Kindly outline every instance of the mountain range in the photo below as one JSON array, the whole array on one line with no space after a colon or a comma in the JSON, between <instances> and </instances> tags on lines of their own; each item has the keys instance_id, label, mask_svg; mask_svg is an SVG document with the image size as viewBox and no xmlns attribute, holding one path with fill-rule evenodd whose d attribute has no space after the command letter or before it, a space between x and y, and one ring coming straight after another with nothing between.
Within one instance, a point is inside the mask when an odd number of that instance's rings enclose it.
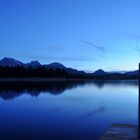
<instances>
[{"instance_id":1,"label":"mountain range","mask_svg":"<svg viewBox=\"0 0 140 140\"><path fill-rule=\"evenodd\" d=\"M48 64L44 64L44 65L41 64L37 61L32 61L29 63L24 63L17 60L13 58L6 57L1 60L0 61L0 66L3 67L7 67L5 66L11 67L15 67L19 66L27 68L29 67L36 68L43 66L46 68L52 69L54 70L59 69L63 69L69 72L70 73L75 74L79 74L86 75L86 72L82 71L79 71L75 69L66 67L62 64L57 62Z\"/></svg>"},{"instance_id":2,"label":"mountain range","mask_svg":"<svg viewBox=\"0 0 140 140\"><path fill-rule=\"evenodd\" d=\"M36 68L43 66L46 68L53 69L53 70L58 69L63 69L69 72L69 73L76 74L80 74L85 75L90 73L87 73L83 71L79 71L75 69L66 67L62 64L60 63L54 62L56 63L46 64L43 65L41 64L37 61L32 61L29 63L24 63L17 60L13 58L10 58L6 57L1 60L0 61L0 66L2 67L6 67L6 66L10 67L14 67L21 66L27 68L29 67ZM128 76L138 76L139 72L138 70L129 72L122 73L124 74L117 72L105 72L104 70L100 69L96 71L90 74L93 75L97 77L101 77L110 75L113 76L122 76L122 75L127 77Z\"/></svg>"}]
</instances>

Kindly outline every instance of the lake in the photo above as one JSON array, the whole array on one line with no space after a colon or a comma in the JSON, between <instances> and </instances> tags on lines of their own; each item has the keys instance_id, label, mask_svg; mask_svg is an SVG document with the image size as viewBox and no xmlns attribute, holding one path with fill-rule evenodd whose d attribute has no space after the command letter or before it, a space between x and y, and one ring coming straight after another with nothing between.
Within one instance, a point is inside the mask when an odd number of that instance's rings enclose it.
<instances>
[{"instance_id":1,"label":"lake","mask_svg":"<svg viewBox=\"0 0 140 140\"><path fill-rule=\"evenodd\" d=\"M20 82L13 82L9 83L5 82L0 82L0 140L23 140L27 139L32 140L98 140L112 123L122 123L137 124L138 96L138 81L93 81L95 82L87 81L65 81L58 82L28 82L24 83Z\"/></svg>"}]
</instances>

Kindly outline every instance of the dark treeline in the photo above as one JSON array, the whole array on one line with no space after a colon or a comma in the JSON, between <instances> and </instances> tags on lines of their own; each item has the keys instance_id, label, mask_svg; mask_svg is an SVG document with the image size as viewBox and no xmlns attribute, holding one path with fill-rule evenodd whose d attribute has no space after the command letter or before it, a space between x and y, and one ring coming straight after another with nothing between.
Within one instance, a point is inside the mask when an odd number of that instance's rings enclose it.
<instances>
[{"instance_id":1,"label":"dark treeline","mask_svg":"<svg viewBox=\"0 0 140 140\"><path fill-rule=\"evenodd\" d=\"M48 68L44 66L36 67L37 68L31 67L25 67L21 66L13 67L4 67L0 66L0 78L35 78L58 78L75 79L88 79L105 80L119 80L124 79L129 80L134 79L138 79L138 75L132 75L116 73L112 74L110 73L102 75L98 75L90 74L78 71L76 71L72 72L67 69L62 69L56 68L58 69Z\"/></svg>"},{"instance_id":2,"label":"dark treeline","mask_svg":"<svg viewBox=\"0 0 140 140\"><path fill-rule=\"evenodd\" d=\"M75 74L70 72L65 69L59 69L59 68L57 69L47 68L43 66L37 67L38 68L28 67L27 68L25 67L20 66L14 67L1 67L0 65L0 77L3 78L7 77L8 78L16 78L14 77L23 78L30 78L34 77L45 78L81 78L79 79L84 78L84 79L87 78L91 78L91 75L89 74L81 74L80 72Z\"/></svg>"}]
</instances>

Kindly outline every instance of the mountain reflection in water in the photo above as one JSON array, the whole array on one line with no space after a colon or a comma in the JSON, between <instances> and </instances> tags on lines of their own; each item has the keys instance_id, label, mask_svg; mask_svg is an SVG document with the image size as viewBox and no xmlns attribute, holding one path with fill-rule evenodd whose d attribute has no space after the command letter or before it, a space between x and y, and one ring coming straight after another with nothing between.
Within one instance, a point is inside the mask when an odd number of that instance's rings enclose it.
<instances>
[{"instance_id":1,"label":"mountain reflection in water","mask_svg":"<svg viewBox=\"0 0 140 140\"><path fill-rule=\"evenodd\" d=\"M28 94L32 96L37 97L42 93L49 93L53 95L57 95L61 94L65 91L69 89L72 89L77 87L78 86L82 86L88 84L94 84L92 85L99 87L97 88L102 88L106 85L117 86L123 85L124 86L138 86L138 81L122 81L118 80L114 81L110 80L111 81L86 81L82 80L84 81L60 81L38 82L0 82L0 97L5 100L13 99L23 94Z\"/></svg>"},{"instance_id":2,"label":"mountain reflection in water","mask_svg":"<svg viewBox=\"0 0 140 140\"><path fill-rule=\"evenodd\" d=\"M137 116L138 112L138 81L114 81L110 80L106 81L88 81L84 80L80 81L63 81L33 82L0 82L0 140L66 140L98 140L104 133L109 126L114 123L137 124L138 120Z\"/></svg>"}]
</instances>

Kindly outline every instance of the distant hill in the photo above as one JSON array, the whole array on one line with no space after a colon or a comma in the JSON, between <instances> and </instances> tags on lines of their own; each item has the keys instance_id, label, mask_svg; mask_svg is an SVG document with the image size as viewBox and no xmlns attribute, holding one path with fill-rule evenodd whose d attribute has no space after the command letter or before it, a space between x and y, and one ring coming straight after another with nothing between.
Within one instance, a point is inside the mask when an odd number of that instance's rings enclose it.
<instances>
[{"instance_id":1,"label":"distant hill","mask_svg":"<svg viewBox=\"0 0 140 140\"><path fill-rule=\"evenodd\" d=\"M108 73L101 69L98 70L93 73L93 74L97 76L100 75L106 75Z\"/></svg>"},{"instance_id":2,"label":"distant hill","mask_svg":"<svg viewBox=\"0 0 140 140\"><path fill-rule=\"evenodd\" d=\"M124 74L129 75L138 75L139 73L139 71L137 70L135 71L127 72Z\"/></svg>"},{"instance_id":3,"label":"distant hill","mask_svg":"<svg viewBox=\"0 0 140 140\"><path fill-rule=\"evenodd\" d=\"M117 79L115 80L120 79L138 79L139 73L139 71L138 70L134 71L121 73L122 72L118 73L120 72L106 72L100 69L96 71L93 73L95 79L109 79L107 80L112 79Z\"/></svg>"}]
</instances>

